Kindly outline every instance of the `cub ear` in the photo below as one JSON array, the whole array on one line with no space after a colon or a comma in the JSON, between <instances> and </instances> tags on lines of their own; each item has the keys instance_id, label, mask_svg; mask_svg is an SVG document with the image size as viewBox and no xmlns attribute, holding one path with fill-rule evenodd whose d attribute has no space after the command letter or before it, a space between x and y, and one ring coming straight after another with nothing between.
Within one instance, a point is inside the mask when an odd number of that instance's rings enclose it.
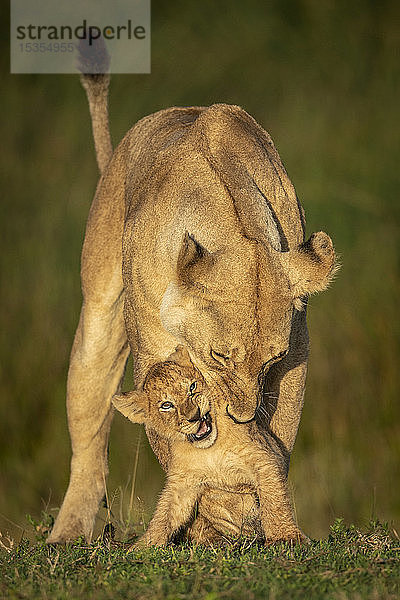
<instances>
[{"instance_id":1,"label":"cub ear","mask_svg":"<svg viewBox=\"0 0 400 600\"><path fill-rule=\"evenodd\" d=\"M335 261L335 252L331 238L324 232L312 233L309 240L300 245L297 249L282 254L281 257L290 282L295 299L322 291L326 289L333 278L339 267Z\"/></svg>"},{"instance_id":2,"label":"cub ear","mask_svg":"<svg viewBox=\"0 0 400 600\"><path fill-rule=\"evenodd\" d=\"M176 348L174 352L167 358L167 361L171 361L176 363L182 366L193 367L187 347L180 343Z\"/></svg>"},{"instance_id":3,"label":"cub ear","mask_svg":"<svg viewBox=\"0 0 400 600\"><path fill-rule=\"evenodd\" d=\"M134 423L145 423L147 416L147 394L143 391L132 391L112 396L112 402L115 408L131 421Z\"/></svg>"},{"instance_id":4,"label":"cub ear","mask_svg":"<svg viewBox=\"0 0 400 600\"><path fill-rule=\"evenodd\" d=\"M193 236L186 232L183 241L179 254L177 264L177 272L178 280L187 284L191 284L202 278L203 275L208 273L214 261L212 254L201 245Z\"/></svg>"}]
</instances>

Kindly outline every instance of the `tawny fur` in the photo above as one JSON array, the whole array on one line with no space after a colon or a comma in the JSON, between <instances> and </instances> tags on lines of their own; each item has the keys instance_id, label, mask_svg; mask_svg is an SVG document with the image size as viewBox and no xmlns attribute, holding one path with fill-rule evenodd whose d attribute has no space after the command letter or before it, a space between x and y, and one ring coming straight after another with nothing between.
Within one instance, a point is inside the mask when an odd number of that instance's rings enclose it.
<instances>
[{"instance_id":1,"label":"tawny fur","mask_svg":"<svg viewBox=\"0 0 400 600\"><path fill-rule=\"evenodd\" d=\"M280 540L301 541L304 536L295 524L286 486L286 476L284 460L273 437L266 433L261 436L255 423L235 424L226 413L227 400L221 388L207 384L199 370L194 367L185 348L181 345L167 362L158 364L151 369L144 382L143 390L114 396L113 405L134 423L145 423L153 428L169 445L170 455L166 484L163 490L154 515L139 545L165 545L179 529L188 525L193 518L195 505L198 501L198 518L189 527L189 539L199 543L220 541L225 536L232 534L232 526L241 534L246 533L250 521L253 529L268 542ZM243 512L243 505L239 501L240 520L221 531L219 520L213 518L213 509L203 513L202 495L223 491L236 493L246 488L255 508L250 515ZM192 435L205 428L208 421L209 432L203 440L196 440Z\"/></svg>"},{"instance_id":2,"label":"tawny fur","mask_svg":"<svg viewBox=\"0 0 400 600\"><path fill-rule=\"evenodd\" d=\"M112 145L110 133L108 125L108 93L110 78L109 74L81 74L81 82L86 92L88 100L91 117L94 142L95 144L96 156L100 173L103 173L111 158L112 154Z\"/></svg>"},{"instance_id":3,"label":"tawny fur","mask_svg":"<svg viewBox=\"0 0 400 600\"><path fill-rule=\"evenodd\" d=\"M257 419L258 432L272 431L288 465L302 410L308 351L308 339L305 310L298 311L306 295L327 287L334 264L334 251L325 233L326 244L304 244L304 219L302 209L270 136L241 107L219 104L208 107L170 108L144 118L127 133L105 168L109 151L108 142L96 143L100 168L104 169L88 218L81 265L83 305L71 355L67 391L67 411L73 453L69 486L49 541L58 543L83 534L90 540L98 505L106 489L108 436L112 418L111 397L118 391L129 353L133 355L135 385L140 386L150 366L169 357L179 341L187 346L204 375L229 390L229 411L238 421L252 418L259 404L265 419ZM221 522L237 522L232 496L222 491L213 495L213 507ZM166 440L148 425L147 434L159 461L167 468L171 457ZM98 117L103 120L103 131L109 131L105 104ZM274 361L287 353L277 365Z\"/></svg>"}]
</instances>

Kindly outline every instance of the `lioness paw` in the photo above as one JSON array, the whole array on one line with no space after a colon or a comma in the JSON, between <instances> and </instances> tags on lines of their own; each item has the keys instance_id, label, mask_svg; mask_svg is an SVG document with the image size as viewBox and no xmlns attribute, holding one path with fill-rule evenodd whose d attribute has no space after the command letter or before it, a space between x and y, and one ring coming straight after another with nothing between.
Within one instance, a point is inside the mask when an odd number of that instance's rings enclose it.
<instances>
[{"instance_id":1,"label":"lioness paw","mask_svg":"<svg viewBox=\"0 0 400 600\"><path fill-rule=\"evenodd\" d=\"M299 529L289 532L282 535L273 538L269 536L265 538L265 544L270 545L279 543L284 542L288 543L292 546L300 544L306 544L310 543L310 539Z\"/></svg>"}]
</instances>

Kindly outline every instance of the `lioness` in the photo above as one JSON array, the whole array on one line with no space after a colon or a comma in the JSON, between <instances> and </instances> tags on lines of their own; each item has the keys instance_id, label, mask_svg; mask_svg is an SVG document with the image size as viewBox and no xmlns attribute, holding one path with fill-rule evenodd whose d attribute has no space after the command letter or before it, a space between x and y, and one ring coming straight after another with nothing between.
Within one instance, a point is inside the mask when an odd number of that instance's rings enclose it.
<instances>
[{"instance_id":1,"label":"lioness","mask_svg":"<svg viewBox=\"0 0 400 600\"><path fill-rule=\"evenodd\" d=\"M186 349L182 346L178 346L175 353L165 362L153 365L146 376L142 390L114 396L113 405L134 423L145 423L169 442L170 458L167 475L167 481L150 524L140 541L139 545L162 545L167 543L178 529L186 525L194 512L195 504L207 489L232 491L241 486L248 486L251 490L254 502L259 504L258 515L252 515L253 521L261 522L260 529L266 541L288 540L299 541L304 537L294 521L286 487L285 467L281 455L276 450L275 440L269 436L261 437L255 421L245 424L234 424L226 412L227 399L221 397L221 390L207 384L201 373L193 364ZM214 523L212 510L207 516L207 529L202 533L198 524L192 535L195 541L218 541L218 523ZM243 515L242 521L236 524L239 531L243 531L247 515ZM204 517L199 502L199 518ZM215 531L214 538L210 540L210 531Z\"/></svg>"},{"instance_id":2,"label":"lioness","mask_svg":"<svg viewBox=\"0 0 400 600\"><path fill-rule=\"evenodd\" d=\"M71 355L67 389L67 412L72 445L71 477L66 495L48 542L62 542L83 534L90 540L99 503L105 492L108 436L113 414L112 397L119 389L128 356L132 351L135 383L140 387L151 365L166 359L180 342L186 345L202 371L230 390L228 411L236 421L250 420L259 406L266 419L258 419L257 428L273 432L287 469L302 409L308 352L305 303L308 295L326 288L333 272L334 252L330 237L320 231L305 242L303 211L270 136L241 107L218 104L208 107L170 108L141 119L126 135L112 155L108 123L107 99L109 79L108 75L82 76L89 100L98 163L102 173L88 219L81 263L83 305ZM234 512L236 504L222 491L213 495L212 506L224 527L237 522ZM163 466L167 469L171 454L167 441L150 426L145 429L153 448Z\"/></svg>"}]
</instances>

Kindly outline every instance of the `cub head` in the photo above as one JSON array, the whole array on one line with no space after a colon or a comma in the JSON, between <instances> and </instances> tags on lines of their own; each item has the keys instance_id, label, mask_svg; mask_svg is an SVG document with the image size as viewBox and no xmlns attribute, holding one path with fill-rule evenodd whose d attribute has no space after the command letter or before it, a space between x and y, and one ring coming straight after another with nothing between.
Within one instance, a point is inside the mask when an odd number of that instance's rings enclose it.
<instances>
[{"instance_id":1,"label":"cub head","mask_svg":"<svg viewBox=\"0 0 400 600\"><path fill-rule=\"evenodd\" d=\"M153 365L145 378L142 389L116 395L112 399L113 406L134 423L143 423L155 429L158 434L171 440L185 440L199 448L208 448L214 443L217 437L217 432L213 407L209 390L201 373L193 364L185 347L181 345L176 348L174 353L168 357L167 361Z\"/></svg>"}]
</instances>

